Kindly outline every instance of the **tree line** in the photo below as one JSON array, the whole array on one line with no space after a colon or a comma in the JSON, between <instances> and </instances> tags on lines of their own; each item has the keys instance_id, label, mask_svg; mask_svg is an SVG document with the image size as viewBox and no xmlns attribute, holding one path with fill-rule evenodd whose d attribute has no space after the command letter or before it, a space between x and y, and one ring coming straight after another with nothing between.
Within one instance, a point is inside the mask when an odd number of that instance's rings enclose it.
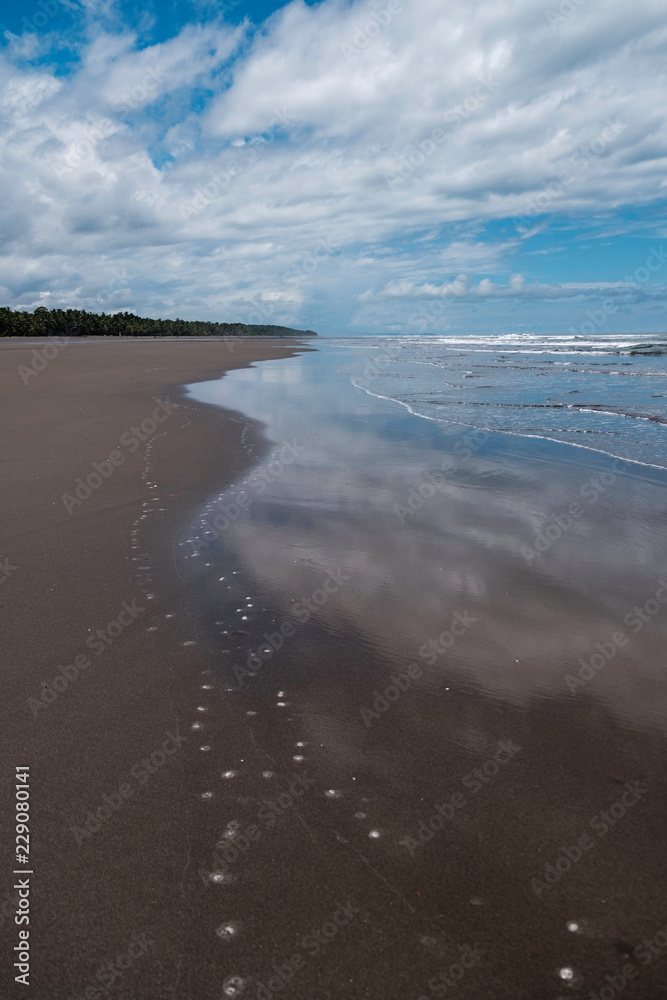
<instances>
[{"instance_id":1,"label":"tree line","mask_svg":"<svg viewBox=\"0 0 667 1000\"><path fill-rule=\"evenodd\" d=\"M71 309L48 309L40 305L33 312L19 311L0 306L0 336L11 337L25 337L148 336L152 337L219 336L261 336L274 337L316 335L312 330L301 331L277 325L252 325L240 323L223 323L203 321L188 321L177 318L173 320L141 317L129 312L109 314L100 314Z\"/></svg>"}]
</instances>

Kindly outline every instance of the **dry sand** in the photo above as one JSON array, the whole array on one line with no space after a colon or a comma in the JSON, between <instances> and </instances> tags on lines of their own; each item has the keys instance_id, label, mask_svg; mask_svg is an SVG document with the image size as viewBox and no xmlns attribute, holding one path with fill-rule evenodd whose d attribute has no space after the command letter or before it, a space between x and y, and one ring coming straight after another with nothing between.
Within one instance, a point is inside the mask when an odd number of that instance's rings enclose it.
<instances>
[{"instance_id":1,"label":"dry sand","mask_svg":"<svg viewBox=\"0 0 667 1000\"><path fill-rule=\"evenodd\" d=\"M0 588L4 658L2 806L5 871L0 917L12 946L18 938L10 899L13 832L10 815L15 765L30 765L33 862L31 938L33 956L30 991L13 983L14 972L4 966L0 994L52 998L82 996L101 964L128 950L133 933L152 939L149 961L141 959L110 989L114 996L152 998L190 996L182 980L177 986L179 956L188 954L187 928L193 926L182 876L189 852L187 819L190 797L184 762L194 743L181 717L192 712L189 678L206 667L204 656L182 645L183 634L164 626L165 607L152 607L136 587L128 558L128 537L146 499L145 446L121 445L121 436L153 414L158 396L176 401L178 384L216 377L222 371L294 353L288 341L232 342L174 341L91 341L70 343L25 385L17 366L32 364L37 342L1 341L0 395L2 410L2 522L0 557L9 559L9 574ZM166 511L150 522L163 540L167 571L173 533L201 499L237 475L249 460L238 440L247 421L238 423L220 410L180 403L151 437L151 476L171 495ZM61 498L118 448L124 460L85 502L68 512ZM77 834L87 815L128 781L135 792L94 837L77 845ZM178 732L190 739L145 786L128 777L134 766ZM113 620L136 598L144 610L99 657L85 646L89 635ZM92 662L45 708L32 711L27 698L38 698L62 666L72 664L80 653ZM176 605L179 581L168 573ZM254 433L255 454L262 450L261 435Z\"/></svg>"}]
</instances>

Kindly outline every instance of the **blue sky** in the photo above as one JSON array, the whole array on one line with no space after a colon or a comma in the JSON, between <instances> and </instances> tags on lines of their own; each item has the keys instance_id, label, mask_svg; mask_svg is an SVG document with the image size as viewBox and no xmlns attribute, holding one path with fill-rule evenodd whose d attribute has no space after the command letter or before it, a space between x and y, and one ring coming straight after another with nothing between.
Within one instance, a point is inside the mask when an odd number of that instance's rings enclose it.
<instances>
[{"instance_id":1,"label":"blue sky","mask_svg":"<svg viewBox=\"0 0 667 1000\"><path fill-rule=\"evenodd\" d=\"M267 0L178 0L138 5L110 0L42 0L16 5L1 0L0 95L1 160L0 303L22 309L45 305L174 317L279 323L329 334L473 332L665 332L667 155L665 115L667 31L663 0L562 0L551 4L542 0L333 0L277 6Z\"/></svg>"}]
</instances>

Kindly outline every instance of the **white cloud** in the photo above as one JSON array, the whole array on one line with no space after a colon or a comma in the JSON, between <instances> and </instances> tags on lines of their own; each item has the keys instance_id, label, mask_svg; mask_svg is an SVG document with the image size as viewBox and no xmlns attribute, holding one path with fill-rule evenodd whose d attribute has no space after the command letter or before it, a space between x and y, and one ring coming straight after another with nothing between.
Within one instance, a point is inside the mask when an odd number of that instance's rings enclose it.
<instances>
[{"instance_id":1,"label":"white cloud","mask_svg":"<svg viewBox=\"0 0 667 1000\"><path fill-rule=\"evenodd\" d=\"M369 289L357 297L363 302L380 301L397 298L408 301L415 300L421 301L451 297L471 300L477 297L487 297L526 299L543 299L548 300L601 297L619 297L637 299L663 299L667 291L667 285L644 284L633 281L604 282L526 283L522 274L514 274L508 284L500 285L487 278L482 279L476 286L467 276L462 274L454 281L438 285L430 283L418 284L408 281L390 282L377 293Z\"/></svg>"},{"instance_id":2,"label":"white cloud","mask_svg":"<svg viewBox=\"0 0 667 1000\"><path fill-rule=\"evenodd\" d=\"M549 25L543 0L422 0L375 20L373 0L327 0L313 7L294 0L246 41L248 27L187 26L168 42L141 48L129 31L91 30L79 67L67 76L25 66L22 56L0 63L3 114L1 170L8 197L2 229L8 247L1 266L13 302L35 301L41 290L64 302L78 288L82 306L96 300L112 269L124 264L137 309L213 315L253 287L290 323L317 297L365 303L446 295L448 287L465 283L460 300L566 298L606 294L604 283L506 282L517 246L539 231L537 213L612 213L625 204L645 205L664 193L667 128L661 112L666 82L664 7L658 0L636 0L629 18L626 0L609 0L603 7L584 4L562 24ZM284 275L325 236L342 254L327 258L295 294L286 294ZM479 225L509 216L524 220L515 238L484 241ZM438 245L438 231L444 224L470 227L446 246ZM192 88L204 93L203 110L190 104Z\"/></svg>"}]
</instances>

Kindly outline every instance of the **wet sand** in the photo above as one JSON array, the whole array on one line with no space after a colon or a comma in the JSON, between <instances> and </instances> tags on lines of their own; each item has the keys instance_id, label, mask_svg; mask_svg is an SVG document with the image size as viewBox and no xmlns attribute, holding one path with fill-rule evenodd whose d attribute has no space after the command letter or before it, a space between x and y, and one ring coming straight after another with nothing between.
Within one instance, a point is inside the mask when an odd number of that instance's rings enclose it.
<instances>
[{"instance_id":1,"label":"wet sand","mask_svg":"<svg viewBox=\"0 0 667 1000\"><path fill-rule=\"evenodd\" d=\"M640 495L632 482L591 511L579 543L573 530L542 564L509 559L500 542L520 530L522 510L550 508L554 481L566 496L582 470L556 467L554 450L533 481L528 454L491 456L399 528L385 483L395 469L359 438L358 454L325 465L332 446L304 421L303 436L313 433L320 464L278 477L251 509L198 554L195 586L182 569L194 512L272 449L249 419L186 399L168 387L229 367L220 344L108 344L71 347L25 388L14 373L15 353L8 344L3 400L21 429L9 445L2 550L17 567L2 586L11 667L5 707L9 763L31 764L35 847L33 997L114 996L119 998L353 1000L453 996L507 1000L621 995L645 1000L664 998L667 976L658 938L667 923L664 899L665 696L640 665L660 663L662 632L648 628L587 687L568 693L562 676L613 629L608 594L622 607L628 592L648 596L640 570L629 580L602 554L585 579L586 601L580 597L586 536L600 554L613 540L655 546L643 569L649 580L662 542L656 492L642 494L648 534L622 536L612 517L629 526ZM123 448L124 463L69 516L59 498L167 395L180 403L148 450ZM144 611L51 704L33 714L25 701L86 647L87 631L107 626L134 598ZM286 639L255 675L240 682L229 663L241 664L287 622ZM231 365L291 353L285 344L239 345ZM415 654L421 643L450 631L461 634L429 664ZM301 624L293 602L325 589L329 597ZM81 832L87 816L106 802L108 816L90 838ZM425 456L427 443L406 436L407 448ZM129 954L124 971L100 968ZM329 506L318 505L314 473Z\"/></svg>"}]
</instances>

